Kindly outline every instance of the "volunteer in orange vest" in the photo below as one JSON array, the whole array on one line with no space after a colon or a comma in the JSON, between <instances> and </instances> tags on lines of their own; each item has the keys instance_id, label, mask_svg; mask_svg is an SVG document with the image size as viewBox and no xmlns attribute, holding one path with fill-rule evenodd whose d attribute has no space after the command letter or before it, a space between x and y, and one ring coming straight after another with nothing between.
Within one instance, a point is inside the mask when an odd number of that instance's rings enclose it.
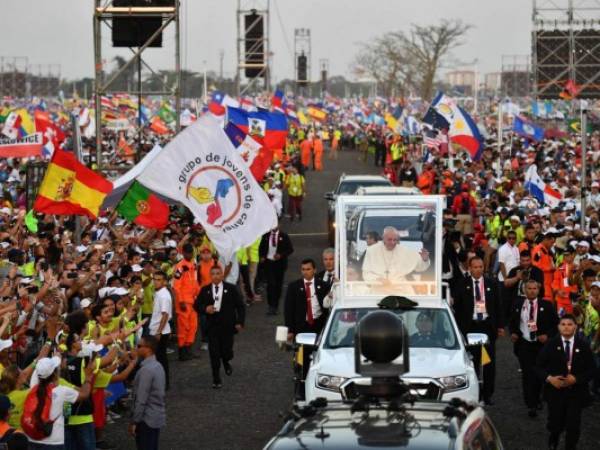
<instances>
[{"instance_id":1,"label":"volunteer in orange vest","mask_svg":"<svg viewBox=\"0 0 600 450\"><path fill-rule=\"evenodd\" d=\"M173 289L175 296L175 308L177 316L177 332L179 352L179 360L183 361L192 359L192 346L194 343L198 325L198 319L197 314L193 307L196 298L200 291L200 287L198 281L197 268L193 259L194 249L192 244L187 243L182 246L183 259L174 266Z\"/></svg>"},{"instance_id":2,"label":"volunteer in orange vest","mask_svg":"<svg viewBox=\"0 0 600 450\"><path fill-rule=\"evenodd\" d=\"M420 176L418 177L417 186L423 194L428 195L432 193L434 183L435 179L435 173L432 168L431 164L427 163L424 165L424 169Z\"/></svg>"},{"instance_id":3,"label":"volunteer in orange vest","mask_svg":"<svg viewBox=\"0 0 600 450\"><path fill-rule=\"evenodd\" d=\"M313 144L311 138L306 138L301 142L300 146L301 162L305 169L309 169L311 159L312 149Z\"/></svg>"},{"instance_id":4,"label":"volunteer in orange vest","mask_svg":"<svg viewBox=\"0 0 600 450\"><path fill-rule=\"evenodd\" d=\"M572 281L572 276L575 272L574 261L574 251L572 247L568 246L563 253L563 262L555 272L554 275L552 287L555 295L556 307L559 312L573 314L573 307L570 294L574 294L578 292L578 285Z\"/></svg>"},{"instance_id":5,"label":"volunteer in orange vest","mask_svg":"<svg viewBox=\"0 0 600 450\"><path fill-rule=\"evenodd\" d=\"M316 134L313 140L314 163L314 170L319 171L323 170L322 158L323 152L323 140Z\"/></svg>"},{"instance_id":6,"label":"volunteer in orange vest","mask_svg":"<svg viewBox=\"0 0 600 450\"><path fill-rule=\"evenodd\" d=\"M552 285L554 277L555 267L554 265L553 254L551 250L555 242L557 231L555 228L550 228L544 233L542 241L534 247L532 254L532 264L544 272L544 299L546 300L553 301L553 294Z\"/></svg>"}]
</instances>

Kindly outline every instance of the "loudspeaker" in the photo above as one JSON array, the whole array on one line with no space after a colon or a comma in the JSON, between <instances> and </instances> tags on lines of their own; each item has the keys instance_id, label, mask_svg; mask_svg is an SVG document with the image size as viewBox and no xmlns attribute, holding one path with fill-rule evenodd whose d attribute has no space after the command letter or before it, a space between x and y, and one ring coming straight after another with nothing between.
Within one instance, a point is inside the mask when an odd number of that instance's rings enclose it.
<instances>
[{"instance_id":1,"label":"loudspeaker","mask_svg":"<svg viewBox=\"0 0 600 450\"><path fill-rule=\"evenodd\" d=\"M244 59L246 64L265 64L264 45L264 16L259 14L253 11L253 12L244 16L244 27L245 57ZM249 78L254 78L259 76L262 70L261 68L245 68L245 76Z\"/></svg>"},{"instance_id":2,"label":"loudspeaker","mask_svg":"<svg viewBox=\"0 0 600 450\"><path fill-rule=\"evenodd\" d=\"M297 81L298 85L305 86L308 84L307 67L307 57L303 53L298 56L297 61Z\"/></svg>"},{"instance_id":3,"label":"loudspeaker","mask_svg":"<svg viewBox=\"0 0 600 450\"><path fill-rule=\"evenodd\" d=\"M142 47L148 40L162 25L162 18L158 17L130 18L121 17L112 19L112 39L113 47ZM114 0L113 6L118 7L135 7L152 6L156 7L165 6L174 6L176 0ZM148 47L162 47L162 33L159 33Z\"/></svg>"}]
</instances>

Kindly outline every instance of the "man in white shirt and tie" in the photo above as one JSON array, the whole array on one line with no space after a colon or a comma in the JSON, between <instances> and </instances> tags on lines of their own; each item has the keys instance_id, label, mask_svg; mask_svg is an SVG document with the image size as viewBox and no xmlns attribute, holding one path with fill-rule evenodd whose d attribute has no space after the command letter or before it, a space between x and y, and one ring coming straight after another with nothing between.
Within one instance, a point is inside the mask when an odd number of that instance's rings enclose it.
<instances>
[{"instance_id":1,"label":"man in white shirt and tie","mask_svg":"<svg viewBox=\"0 0 600 450\"><path fill-rule=\"evenodd\" d=\"M292 254L294 250L289 236L277 226L269 232L263 235L259 247L260 262L262 266L262 272L266 280L267 288L267 296L268 308L267 315L276 315L278 310L279 301L282 291L285 272L287 268L287 257Z\"/></svg>"},{"instance_id":2,"label":"man in white shirt and tie","mask_svg":"<svg viewBox=\"0 0 600 450\"><path fill-rule=\"evenodd\" d=\"M202 288L195 305L196 310L203 312L207 315L206 331L208 340L208 347L213 377L213 388L218 389L222 387L222 380L220 374L221 361L227 376L231 375L233 371L230 362L233 358L233 352L234 334L242 330L245 318L245 305L241 295L235 285L223 281L223 270L219 265L215 265L210 271L211 283Z\"/></svg>"},{"instance_id":3,"label":"man in white shirt and tie","mask_svg":"<svg viewBox=\"0 0 600 450\"><path fill-rule=\"evenodd\" d=\"M319 279L330 289L335 279L335 250L332 248L328 248L323 251L322 255L322 259L324 270L318 273L315 277Z\"/></svg>"},{"instance_id":4,"label":"man in white shirt and tie","mask_svg":"<svg viewBox=\"0 0 600 450\"><path fill-rule=\"evenodd\" d=\"M524 283L525 298L519 298L512 307L509 323L509 327L511 334L511 339L514 344L514 352L518 358L521 369L523 396L530 417L536 417L541 400L542 381L537 375L535 367L536 359L546 341L557 333L558 316L555 307L551 302L540 299L540 286L536 280L530 279Z\"/></svg>"},{"instance_id":5,"label":"man in white shirt and tie","mask_svg":"<svg viewBox=\"0 0 600 450\"><path fill-rule=\"evenodd\" d=\"M574 316L566 313L560 320L558 327L559 335L547 341L537 358L536 367L540 380L545 380L544 391L544 398L548 404L548 414L547 429L549 433L548 449L557 449L562 432L565 431L565 449L576 449L580 434L581 411L591 403L590 393L588 385L596 370L589 344L583 339L576 336L577 326Z\"/></svg>"},{"instance_id":6,"label":"man in white shirt and tie","mask_svg":"<svg viewBox=\"0 0 600 450\"><path fill-rule=\"evenodd\" d=\"M284 308L285 325L288 327L289 339L293 339L294 335L305 332L309 332L320 333L325 322L326 316L324 313L323 300L327 294L329 289L322 281L315 277L315 269L316 265L313 259L304 259L301 264L302 279L291 282L288 286Z\"/></svg>"}]
</instances>

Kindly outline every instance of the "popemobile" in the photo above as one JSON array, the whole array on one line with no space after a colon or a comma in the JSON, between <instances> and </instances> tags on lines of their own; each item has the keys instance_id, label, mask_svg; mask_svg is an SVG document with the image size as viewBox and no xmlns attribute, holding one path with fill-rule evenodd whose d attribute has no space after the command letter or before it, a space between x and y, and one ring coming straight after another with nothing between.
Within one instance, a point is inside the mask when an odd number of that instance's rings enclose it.
<instances>
[{"instance_id":1,"label":"popemobile","mask_svg":"<svg viewBox=\"0 0 600 450\"><path fill-rule=\"evenodd\" d=\"M477 374L481 368L474 367L470 351L481 351L481 346L487 343L487 335L470 334L464 339L457 326L441 280L442 244L442 213L444 197L440 196L375 196L339 196L336 205L336 270L338 278L324 304L329 310L329 316L321 334L303 333L294 336L298 355L295 376L296 398L308 401L321 397L331 400L341 399L340 387L349 380L358 377L354 365L354 341L356 324L369 313L381 309L383 304L401 319L409 337L410 370L402 375L402 381L409 386L413 393L422 399L449 400L456 397L470 402L479 401L480 389Z\"/></svg>"}]
</instances>

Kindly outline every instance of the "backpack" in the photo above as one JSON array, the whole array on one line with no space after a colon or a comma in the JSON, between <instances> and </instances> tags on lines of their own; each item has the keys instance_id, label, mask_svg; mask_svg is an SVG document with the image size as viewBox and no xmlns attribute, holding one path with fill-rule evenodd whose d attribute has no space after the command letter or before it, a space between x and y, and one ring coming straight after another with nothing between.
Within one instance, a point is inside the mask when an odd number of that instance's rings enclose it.
<instances>
[{"instance_id":1,"label":"backpack","mask_svg":"<svg viewBox=\"0 0 600 450\"><path fill-rule=\"evenodd\" d=\"M38 404L37 392L40 385L33 386L25 399L21 421L21 426L24 433L30 438L36 440L41 440L49 436L52 432L53 424L55 422L49 419L52 402L52 393L55 386L53 383L47 386L46 399L41 415L41 428L35 419L34 414Z\"/></svg>"},{"instance_id":2,"label":"backpack","mask_svg":"<svg viewBox=\"0 0 600 450\"><path fill-rule=\"evenodd\" d=\"M471 205L470 200L468 196L463 196L461 202L461 214L470 214L471 209Z\"/></svg>"}]
</instances>

